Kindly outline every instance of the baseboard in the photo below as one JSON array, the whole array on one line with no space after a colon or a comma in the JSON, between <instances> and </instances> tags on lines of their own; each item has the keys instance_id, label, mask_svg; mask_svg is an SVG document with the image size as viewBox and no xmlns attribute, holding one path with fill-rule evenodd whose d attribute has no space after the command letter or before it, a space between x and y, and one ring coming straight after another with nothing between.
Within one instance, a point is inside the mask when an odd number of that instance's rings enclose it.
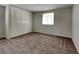
<instances>
[{"instance_id":1,"label":"baseboard","mask_svg":"<svg viewBox=\"0 0 79 59\"><path fill-rule=\"evenodd\" d=\"M49 34L39 32L35 32L33 33L38 33L48 35L49 35L53 36L51 35L55 36L64 38L71 39L73 38L61 36L57 35Z\"/></svg>"},{"instance_id":2,"label":"baseboard","mask_svg":"<svg viewBox=\"0 0 79 59\"><path fill-rule=\"evenodd\" d=\"M11 39L7 36L5 36L6 39Z\"/></svg>"},{"instance_id":3,"label":"baseboard","mask_svg":"<svg viewBox=\"0 0 79 59\"><path fill-rule=\"evenodd\" d=\"M6 37L1 37L0 39L6 39Z\"/></svg>"},{"instance_id":4,"label":"baseboard","mask_svg":"<svg viewBox=\"0 0 79 59\"><path fill-rule=\"evenodd\" d=\"M11 36L8 36L0 37L1 39L5 39L3 38L7 39L11 39L22 36L33 32L28 32L30 33L25 33L20 35L9 37Z\"/></svg>"},{"instance_id":5,"label":"baseboard","mask_svg":"<svg viewBox=\"0 0 79 59\"><path fill-rule=\"evenodd\" d=\"M74 40L72 40L73 43L76 49L76 50L78 53L79 55L79 50L76 45Z\"/></svg>"},{"instance_id":6,"label":"baseboard","mask_svg":"<svg viewBox=\"0 0 79 59\"><path fill-rule=\"evenodd\" d=\"M19 35L11 37L6 37L8 36L0 37L3 38L10 39L18 37L31 33L39 33L47 35L51 35L53 34L49 34L38 32L28 32L30 33L26 33ZM55 36L64 38L73 39L69 37L67 37L56 35L52 35Z\"/></svg>"},{"instance_id":7,"label":"baseboard","mask_svg":"<svg viewBox=\"0 0 79 59\"><path fill-rule=\"evenodd\" d=\"M5 36L4 36L0 38L1 39L9 39L9 37Z\"/></svg>"},{"instance_id":8,"label":"baseboard","mask_svg":"<svg viewBox=\"0 0 79 59\"><path fill-rule=\"evenodd\" d=\"M19 35L11 37L8 38L11 39L23 36L27 34L31 33L33 32L28 32L30 33L26 33Z\"/></svg>"}]
</instances>

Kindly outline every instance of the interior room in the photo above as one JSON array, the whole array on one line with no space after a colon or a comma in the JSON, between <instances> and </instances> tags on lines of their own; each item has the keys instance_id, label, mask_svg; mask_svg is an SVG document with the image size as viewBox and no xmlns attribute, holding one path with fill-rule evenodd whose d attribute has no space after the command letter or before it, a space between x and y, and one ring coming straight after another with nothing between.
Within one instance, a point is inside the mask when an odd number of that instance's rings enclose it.
<instances>
[{"instance_id":1,"label":"interior room","mask_svg":"<svg viewBox=\"0 0 79 59\"><path fill-rule=\"evenodd\" d=\"M79 12L79 6L78 4L74 5L76 4L1 4L0 7L0 54L78 54L79 52L79 38L78 40L79 36L77 35L79 35L78 31L79 29L78 24L79 26L79 16L78 18Z\"/></svg>"}]
</instances>

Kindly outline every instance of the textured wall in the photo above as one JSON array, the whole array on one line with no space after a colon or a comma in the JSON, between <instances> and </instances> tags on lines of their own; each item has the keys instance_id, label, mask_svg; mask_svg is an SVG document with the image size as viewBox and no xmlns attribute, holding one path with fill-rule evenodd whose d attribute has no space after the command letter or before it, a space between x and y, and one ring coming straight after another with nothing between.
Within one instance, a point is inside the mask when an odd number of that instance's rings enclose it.
<instances>
[{"instance_id":1,"label":"textured wall","mask_svg":"<svg viewBox=\"0 0 79 59\"><path fill-rule=\"evenodd\" d=\"M24 10L13 7L11 7L10 10L10 37L14 37L20 35L31 32L32 30L32 13Z\"/></svg>"},{"instance_id":2,"label":"textured wall","mask_svg":"<svg viewBox=\"0 0 79 59\"><path fill-rule=\"evenodd\" d=\"M5 8L0 6L0 38L5 36Z\"/></svg>"},{"instance_id":3,"label":"textured wall","mask_svg":"<svg viewBox=\"0 0 79 59\"><path fill-rule=\"evenodd\" d=\"M33 14L34 16L33 15L34 19L34 26L33 31L38 32L49 34L61 36L67 37L71 37L72 21L71 22L72 18L71 20L72 16L72 8L64 8L60 9L57 9L49 11L46 12L53 12L56 14L54 16L55 24L50 26L51 25L42 25L42 13L45 13L43 12L37 12Z\"/></svg>"},{"instance_id":4,"label":"textured wall","mask_svg":"<svg viewBox=\"0 0 79 59\"><path fill-rule=\"evenodd\" d=\"M6 22L5 20L6 26L6 34L7 38L9 38L21 35L27 33L32 32L32 13L18 8L10 6L9 5L6 9Z\"/></svg>"},{"instance_id":5,"label":"textured wall","mask_svg":"<svg viewBox=\"0 0 79 59\"><path fill-rule=\"evenodd\" d=\"M79 5L74 5L72 11L73 11L72 16L72 39L79 53Z\"/></svg>"}]
</instances>

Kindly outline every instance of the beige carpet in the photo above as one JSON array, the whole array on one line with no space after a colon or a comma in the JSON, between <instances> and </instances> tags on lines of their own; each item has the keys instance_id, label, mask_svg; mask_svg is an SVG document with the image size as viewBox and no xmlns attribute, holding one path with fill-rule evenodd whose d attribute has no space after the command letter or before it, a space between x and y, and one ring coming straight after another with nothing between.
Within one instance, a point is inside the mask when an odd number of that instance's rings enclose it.
<instances>
[{"instance_id":1,"label":"beige carpet","mask_svg":"<svg viewBox=\"0 0 79 59\"><path fill-rule=\"evenodd\" d=\"M37 33L28 33L30 34L23 35L19 37L8 40L6 39L0 39L0 54L68 54L77 53L76 49L75 48L71 39L59 37L48 35Z\"/></svg>"}]
</instances>

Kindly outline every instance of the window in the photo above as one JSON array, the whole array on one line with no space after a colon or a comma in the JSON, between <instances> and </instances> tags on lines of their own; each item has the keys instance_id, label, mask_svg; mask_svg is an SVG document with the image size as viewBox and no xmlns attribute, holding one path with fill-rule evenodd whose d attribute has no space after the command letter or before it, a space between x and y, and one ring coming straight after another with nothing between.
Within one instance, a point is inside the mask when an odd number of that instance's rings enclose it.
<instances>
[{"instance_id":1,"label":"window","mask_svg":"<svg viewBox=\"0 0 79 59\"><path fill-rule=\"evenodd\" d=\"M42 24L45 25L54 25L54 13L44 13L42 16Z\"/></svg>"}]
</instances>

